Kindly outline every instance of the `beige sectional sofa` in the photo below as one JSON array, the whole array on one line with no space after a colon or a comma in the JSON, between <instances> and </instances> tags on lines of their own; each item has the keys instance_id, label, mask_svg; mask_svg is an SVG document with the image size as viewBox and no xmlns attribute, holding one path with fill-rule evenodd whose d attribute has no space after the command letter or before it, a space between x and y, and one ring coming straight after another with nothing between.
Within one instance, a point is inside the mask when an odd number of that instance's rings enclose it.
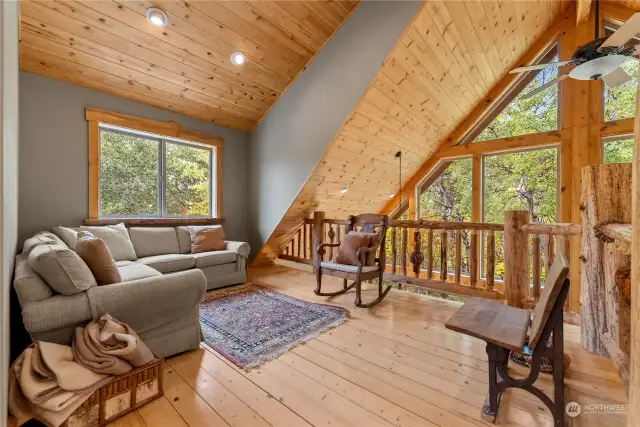
<instances>
[{"instance_id":1,"label":"beige sectional sofa","mask_svg":"<svg viewBox=\"0 0 640 427\"><path fill-rule=\"evenodd\" d=\"M25 241L22 253L16 257L14 286L20 302L24 324L32 339L69 344L75 327L83 325L107 313L131 326L158 357L165 357L198 347L200 342L199 305L207 290L229 285L244 283L246 279L245 261L249 254L249 244L227 241L225 250L190 254L190 235L187 227L134 227L126 229L121 225L103 229L95 227L81 227L104 239L113 256L122 279L121 283L98 286L91 275L85 280L86 274L74 265L63 265L57 279L46 274L50 281L73 282L73 286L61 287L61 283L48 283L35 269L43 273L37 257L55 254L69 254L69 248L75 247L74 234L78 229L53 228L56 233L42 232ZM115 243L108 238L112 235L125 236ZM48 256L58 263L62 256Z\"/></svg>"}]
</instances>

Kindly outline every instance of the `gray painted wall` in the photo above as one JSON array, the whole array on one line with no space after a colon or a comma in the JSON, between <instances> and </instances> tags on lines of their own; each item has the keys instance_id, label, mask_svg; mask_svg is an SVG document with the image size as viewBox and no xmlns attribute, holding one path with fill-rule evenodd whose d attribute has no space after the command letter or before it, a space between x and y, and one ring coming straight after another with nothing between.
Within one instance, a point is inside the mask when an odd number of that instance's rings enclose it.
<instances>
[{"instance_id":1,"label":"gray painted wall","mask_svg":"<svg viewBox=\"0 0 640 427\"><path fill-rule=\"evenodd\" d=\"M81 224L88 214L88 147L87 124L85 120L85 107L93 107L162 121L177 120L185 129L194 130L220 137L224 140L223 161L223 215L225 219L225 231L229 239L247 241L249 236L248 227L248 134L132 101L47 78L23 72L20 76L19 225L19 240L23 240L33 233L57 224L70 226Z\"/></svg>"},{"instance_id":2,"label":"gray painted wall","mask_svg":"<svg viewBox=\"0 0 640 427\"><path fill-rule=\"evenodd\" d=\"M250 217L254 231L250 243L254 250L258 250L268 238L288 209L332 140L401 35L422 4L418 1L365 1L355 11L307 68L287 90L250 136L250 181L249 185Z\"/></svg>"}]
</instances>

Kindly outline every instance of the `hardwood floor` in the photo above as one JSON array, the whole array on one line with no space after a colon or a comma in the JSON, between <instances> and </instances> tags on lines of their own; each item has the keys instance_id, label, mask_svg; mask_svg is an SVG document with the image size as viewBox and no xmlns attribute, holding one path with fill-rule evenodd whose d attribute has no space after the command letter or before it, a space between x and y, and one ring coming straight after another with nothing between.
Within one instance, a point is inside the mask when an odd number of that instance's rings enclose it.
<instances>
[{"instance_id":1,"label":"hardwood floor","mask_svg":"<svg viewBox=\"0 0 640 427\"><path fill-rule=\"evenodd\" d=\"M481 341L445 329L443 323L461 304L393 290L383 302L371 310L354 308L352 293L329 299L313 295L314 277L309 273L278 267L250 270L250 280L268 288L302 299L346 307L352 316L346 323L247 373L205 347L168 359L165 365L165 396L110 424L115 427L225 427L266 426L281 427L392 426L467 427L492 425L481 420L480 411L487 388L486 352ZM585 404L626 404L627 400L623 386L609 360L586 352L579 344L579 327L565 325L566 353L573 359L566 378L568 399ZM535 397L521 390L509 390L503 396L498 421L502 426L553 426L551 414ZM573 426L625 426L626 417L621 413L609 415L586 414L584 412L573 420ZM537 386L549 392L552 386L550 375L542 374ZM523 375L527 370L514 364L512 371Z\"/></svg>"}]
</instances>

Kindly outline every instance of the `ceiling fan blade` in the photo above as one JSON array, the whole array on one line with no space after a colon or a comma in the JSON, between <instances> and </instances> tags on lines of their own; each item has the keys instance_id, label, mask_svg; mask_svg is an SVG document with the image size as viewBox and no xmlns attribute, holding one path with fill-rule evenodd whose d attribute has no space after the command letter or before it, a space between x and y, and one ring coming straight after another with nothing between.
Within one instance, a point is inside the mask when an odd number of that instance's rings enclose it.
<instances>
[{"instance_id":1,"label":"ceiling fan blade","mask_svg":"<svg viewBox=\"0 0 640 427\"><path fill-rule=\"evenodd\" d=\"M535 89L530 91L523 95L517 99L521 100L527 99L533 96L562 81L568 78L569 76L568 74L564 74L554 79Z\"/></svg>"},{"instance_id":2,"label":"ceiling fan blade","mask_svg":"<svg viewBox=\"0 0 640 427\"><path fill-rule=\"evenodd\" d=\"M543 64L538 64L527 66L520 67L515 69L511 70L510 73L518 73L525 72L533 70L537 70L555 66L556 67L561 66L568 65L573 63L573 61L562 61L560 62L549 63Z\"/></svg>"},{"instance_id":3,"label":"ceiling fan blade","mask_svg":"<svg viewBox=\"0 0 640 427\"><path fill-rule=\"evenodd\" d=\"M622 68L618 67L613 71L601 77L601 81L602 80L610 87L616 87L621 85L631 80L631 78Z\"/></svg>"},{"instance_id":4,"label":"ceiling fan blade","mask_svg":"<svg viewBox=\"0 0 640 427\"><path fill-rule=\"evenodd\" d=\"M633 15L605 41L598 49L599 52L604 48L612 46L622 46L640 32L640 12L638 12Z\"/></svg>"}]
</instances>

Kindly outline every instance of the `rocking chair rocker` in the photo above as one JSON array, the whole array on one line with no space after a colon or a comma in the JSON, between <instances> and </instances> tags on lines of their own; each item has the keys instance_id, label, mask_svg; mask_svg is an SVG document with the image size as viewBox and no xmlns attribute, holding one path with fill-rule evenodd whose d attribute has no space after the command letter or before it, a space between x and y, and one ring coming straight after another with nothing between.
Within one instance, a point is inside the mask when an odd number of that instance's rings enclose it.
<instances>
[{"instance_id":1,"label":"rocking chair rocker","mask_svg":"<svg viewBox=\"0 0 640 427\"><path fill-rule=\"evenodd\" d=\"M356 256L358 261L357 265L338 264L334 262L324 262L323 259L326 248L340 247L340 242L332 244L322 244L317 247L314 259L314 269L316 273L317 285L314 294L322 296L334 296L343 294L355 287L356 291L355 306L365 308L373 307L385 298L392 286L388 286L383 290L383 275L386 263L385 257L386 251L386 236L388 220L388 216L373 214L364 214L356 216L348 216L344 235L354 231L358 225L362 233L377 233L379 243L376 247L362 248L358 249ZM378 298L368 303L362 303L362 281L374 279L378 277ZM321 292L322 277L326 275L343 278L343 289L335 292ZM379 258L376 258L373 266L367 266L365 261L368 253L374 256L379 247ZM347 285L348 280L353 280L352 285Z\"/></svg>"},{"instance_id":2,"label":"rocking chair rocker","mask_svg":"<svg viewBox=\"0 0 640 427\"><path fill-rule=\"evenodd\" d=\"M491 300L475 298L471 299L454 314L444 325L449 329L485 340L489 366L489 390L482 411L482 418L488 421L495 422L502 392L510 387L521 388L538 397L549 409L553 416L555 427L563 427L565 406L563 351L563 305L569 291L568 266L566 258L559 252L548 275L543 293L531 316L531 311L512 307ZM529 330L529 348L533 351L530 373L523 379L512 378L506 370L511 350L522 354ZM551 359L553 370L553 400L534 384L540 372L543 357Z\"/></svg>"}]
</instances>

